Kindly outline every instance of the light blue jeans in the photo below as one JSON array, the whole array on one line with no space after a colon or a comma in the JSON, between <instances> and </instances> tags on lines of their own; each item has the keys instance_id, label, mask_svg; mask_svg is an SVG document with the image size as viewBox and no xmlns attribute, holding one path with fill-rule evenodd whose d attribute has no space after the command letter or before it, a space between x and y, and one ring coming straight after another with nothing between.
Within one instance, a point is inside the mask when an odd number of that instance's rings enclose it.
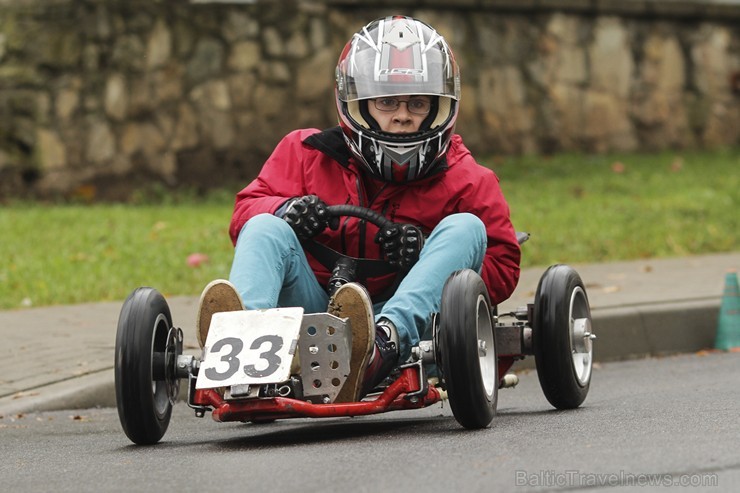
<instances>
[{"instance_id":1,"label":"light blue jeans","mask_svg":"<svg viewBox=\"0 0 740 493\"><path fill-rule=\"evenodd\" d=\"M431 233L422 250L419 260L403 279L393 296L388 301L374 304L375 319L387 318L396 326L399 338L400 361L405 361L410 355L411 349L421 339L430 339L431 314L439 311L443 286L450 274L457 270L467 268L480 272L487 244L485 227L481 220L469 213L457 213L444 218ZM307 313L326 312L328 304L328 294L319 283L310 267L301 245L290 226L282 219L270 214L261 214L249 220L239 234L229 280L237 287L247 309L259 309L279 307L302 306Z\"/></svg>"}]
</instances>

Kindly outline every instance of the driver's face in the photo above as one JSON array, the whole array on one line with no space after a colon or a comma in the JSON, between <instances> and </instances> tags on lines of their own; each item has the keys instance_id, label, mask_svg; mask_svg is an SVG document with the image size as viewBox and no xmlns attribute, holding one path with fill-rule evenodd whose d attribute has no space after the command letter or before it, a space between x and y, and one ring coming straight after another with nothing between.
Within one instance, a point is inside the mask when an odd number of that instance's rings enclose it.
<instances>
[{"instance_id":1,"label":"driver's face","mask_svg":"<svg viewBox=\"0 0 740 493\"><path fill-rule=\"evenodd\" d=\"M427 114L423 114L413 113L409 111L408 102L410 98L431 100L430 96L399 96L393 99L398 99L399 103L397 108L391 111L378 109L373 99L368 101L368 110L371 116L376 120L383 131L391 133L410 133L418 131Z\"/></svg>"}]
</instances>

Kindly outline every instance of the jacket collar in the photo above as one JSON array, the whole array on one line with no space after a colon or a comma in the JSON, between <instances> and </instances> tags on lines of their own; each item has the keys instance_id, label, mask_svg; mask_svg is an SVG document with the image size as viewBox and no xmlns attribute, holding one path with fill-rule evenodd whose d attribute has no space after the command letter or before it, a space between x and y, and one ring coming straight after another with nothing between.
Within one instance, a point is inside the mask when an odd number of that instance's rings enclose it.
<instances>
[{"instance_id":1,"label":"jacket collar","mask_svg":"<svg viewBox=\"0 0 740 493\"><path fill-rule=\"evenodd\" d=\"M303 142L308 145L318 150L336 161L344 167L348 168L350 162L351 154L345 142L341 128L338 126L315 133L306 138Z\"/></svg>"}]
</instances>

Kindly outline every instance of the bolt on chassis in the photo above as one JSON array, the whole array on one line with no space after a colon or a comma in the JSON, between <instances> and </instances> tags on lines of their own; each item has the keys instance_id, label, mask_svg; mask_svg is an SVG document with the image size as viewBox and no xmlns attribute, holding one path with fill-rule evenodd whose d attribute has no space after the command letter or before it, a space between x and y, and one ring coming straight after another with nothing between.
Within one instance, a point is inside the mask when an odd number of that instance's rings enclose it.
<instances>
[{"instance_id":1,"label":"bolt on chassis","mask_svg":"<svg viewBox=\"0 0 740 493\"><path fill-rule=\"evenodd\" d=\"M432 316L432 340L422 340L412 351L411 359L397 367L379 388L358 402L335 402L349 372L352 335L350 319L342 319L328 313L304 314L302 307L217 313L213 316L202 358L183 354L183 330L174 326L167 301L156 289L145 287L135 289L123 304L118 324L115 353L115 383L118 413L124 431L131 441L140 445L157 443L166 432L182 379L187 381L187 403L200 418L210 411L215 421L265 422L284 418L359 416L397 410L423 408L448 398L454 417L466 429L486 428L494 418L499 388L512 387L519 381L515 374L507 373L516 361L533 354L541 387L548 401L558 409L576 408L585 400L590 386L593 352L590 307L584 285L577 272L567 265L552 265L541 276L533 302L510 313L498 314L479 275L470 269L453 272L444 285L439 312ZM382 227L389 223L388 219L368 209L347 205L328 207L331 215L359 217ZM343 256L334 266L330 289L349 281L360 260ZM438 377L428 379L428 369L436 367ZM518 233L520 244L527 240L527 233Z\"/></svg>"}]
</instances>

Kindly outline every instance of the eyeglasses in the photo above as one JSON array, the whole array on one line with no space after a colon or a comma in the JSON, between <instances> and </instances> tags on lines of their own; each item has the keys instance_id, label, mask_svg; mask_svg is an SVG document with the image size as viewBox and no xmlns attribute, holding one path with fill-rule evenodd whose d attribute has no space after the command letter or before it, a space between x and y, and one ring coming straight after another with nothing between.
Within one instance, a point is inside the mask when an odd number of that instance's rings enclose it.
<instances>
[{"instance_id":1,"label":"eyeglasses","mask_svg":"<svg viewBox=\"0 0 740 493\"><path fill-rule=\"evenodd\" d=\"M426 97L412 97L407 100L401 100L396 97L385 97L383 98L378 98L373 100L377 110L385 112L390 112L395 111L399 108L401 103L405 103L409 112L413 114L424 115L428 114L431 109L431 100Z\"/></svg>"}]
</instances>

